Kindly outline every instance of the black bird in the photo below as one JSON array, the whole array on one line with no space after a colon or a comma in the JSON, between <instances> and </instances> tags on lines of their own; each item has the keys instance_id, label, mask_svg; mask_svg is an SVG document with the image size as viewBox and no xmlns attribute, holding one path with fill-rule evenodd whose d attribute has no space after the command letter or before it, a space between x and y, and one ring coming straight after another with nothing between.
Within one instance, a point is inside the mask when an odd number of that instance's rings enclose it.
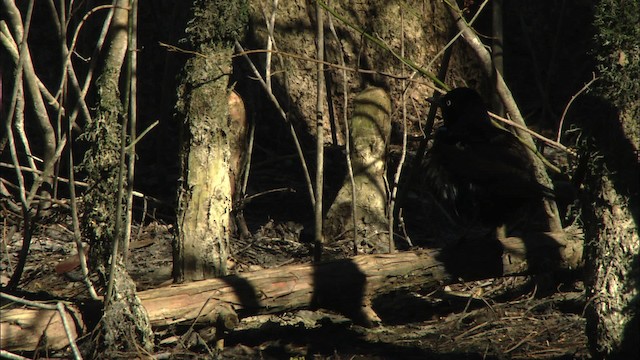
<instances>
[{"instance_id":1,"label":"black bird","mask_svg":"<svg viewBox=\"0 0 640 360\"><path fill-rule=\"evenodd\" d=\"M429 151L425 160L425 179L427 184L446 208L451 209L458 218L470 223L479 222L489 228L494 228L514 221L523 216L523 209L546 196L553 196L552 190L541 185L536 181L533 165L526 148L513 134L492 124L482 98L475 90L468 88L457 88L450 91L436 102L442 111L443 125L437 130L432 147Z\"/></svg>"}]
</instances>

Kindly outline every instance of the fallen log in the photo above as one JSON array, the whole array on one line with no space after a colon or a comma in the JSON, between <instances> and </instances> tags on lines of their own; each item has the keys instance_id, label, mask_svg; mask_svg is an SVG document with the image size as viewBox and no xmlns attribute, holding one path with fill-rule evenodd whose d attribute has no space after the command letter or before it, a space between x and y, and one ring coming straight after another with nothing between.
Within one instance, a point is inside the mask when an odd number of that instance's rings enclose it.
<instances>
[{"instance_id":1,"label":"fallen log","mask_svg":"<svg viewBox=\"0 0 640 360\"><path fill-rule=\"evenodd\" d=\"M77 339L79 334L85 333L86 329L80 315L80 311L77 307L71 306L67 306L66 311L64 315L68 324L71 324L70 331L71 333L67 335L63 325L60 313L56 310L44 309L27 309L21 308L1 311L0 334L0 339L1 349L11 351L34 351L37 349L61 349L69 346L69 336L73 339Z\"/></svg>"},{"instance_id":2,"label":"fallen log","mask_svg":"<svg viewBox=\"0 0 640 360\"><path fill-rule=\"evenodd\" d=\"M339 312L352 318L355 322L368 320L367 307L371 298L402 289L429 289L464 280L473 280L578 268L582 261L582 241L576 238L566 239L564 234L544 233L520 238L512 237L492 242L478 242L462 243L454 248L445 250L422 250L389 254L360 255L349 259L336 260L319 264L298 264L159 288L139 292L138 296L148 313L152 326L156 328L174 324L189 324L196 323L234 328L238 318L259 314L268 314L307 308L323 308ZM28 336L40 336L56 330L47 327L36 330L11 323L17 312L36 318L43 318L47 315L36 310L16 309L2 311L2 328L0 339L3 350L27 350L23 344L34 344L23 340ZM63 347L62 339L55 348ZM15 333L26 330L24 335ZM21 339L19 343L11 339Z\"/></svg>"}]
</instances>

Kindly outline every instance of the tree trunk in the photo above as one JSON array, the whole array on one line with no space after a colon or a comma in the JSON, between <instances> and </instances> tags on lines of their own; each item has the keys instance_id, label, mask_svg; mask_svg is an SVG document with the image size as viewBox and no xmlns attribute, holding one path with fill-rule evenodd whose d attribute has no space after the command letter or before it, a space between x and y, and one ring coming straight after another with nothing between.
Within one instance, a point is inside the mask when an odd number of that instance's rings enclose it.
<instances>
[{"instance_id":1,"label":"tree trunk","mask_svg":"<svg viewBox=\"0 0 640 360\"><path fill-rule=\"evenodd\" d=\"M111 25L110 40L101 74L95 82L98 96L97 111L92 121L87 124L83 137L90 144L81 165L87 174L88 189L84 196L85 208L83 226L91 244L90 257L91 269L99 273L104 280L111 275L108 269L111 262L115 262L113 287L111 304L106 304L99 331L95 332L96 339L93 357L110 358L121 352L136 352L141 347L148 350L153 348L153 334L148 321L148 317L135 293L135 284L128 274L119 254L112 253L113 242L123 240L122 232L116 233L117 214L124 214L122 201L118 198L120 158L122 143L122 124L118 121L125 116L118 86L122 67L127 48L128 0L120 0L117 5Z\"/></svg>"},{"instance_id":2,"label":"tree trunk","mask_svg":"<svg viewBox=\"0 0 640 360\"><path fill-rule=\"evenodd\" d=\"M417 116L408 116L408 136L420 134L427 104L424 99L433 93L432 81L426 77L405 87L396 77L402 73L403 62L379 45L384 44L398 55L403 47L405 56L429 71L440 61L438 53L450 39L447 29L450 22L445 3L416 1L374 1L354 3L350 1L339 0L327 4L340 18L325 11L325 61L332 64L344 64L350 71L345 71L335 66L325 66L325 72L328 115L323 121L326 166L325 171L324 204L334 208L327 212L324 229L327 240L354 237L349 178L338 194L334 191L342 186L347 170L341 166L331 166L331 164L343 164L342 153L335 150L345 145L347 114L351 112L354 97L370 85L384 89L390 99L399 99L405 94L407 99L415 99ZM316 95L313 90L317 81L314 60L316 49L314 39L316 19L314 2L280 2L275 9L258 1L251 1L251 42L242 46L263 52L271 35L273 45L272 62L266 62L267 55L255 54L251 57L257 67L270 66L265 73L270 74L275 95L287 118L298 132L302 146L306 150L320 128L316 126ZM355 188L363 187L362 194L356 193L359 211L358 240L373 238L361 250L365 252L385 252L389 247L389 229L385 198L386 187L381 177L366 178L375 171L362 173ZM448 82L476 84L483 81L477 62L465 47L454 46ZM254 94L259 87L252 72L239 77L238 89ZM266 114L275 113L260 94L254 97L251 105L258 113L263 109ZM267 18L275 18L275 29L271 34L265 23L265 11ZM257 122L257 134L266 127L271 134L275 125ZM389 113L391 123L397 120L397 102ZM357 28L381 40L377 44L363 36ZM405 44L400 44L404 31L406 38ZM398 208L411 205L397 203ZM409 154L413 144L408 144ZM311 160L308 167L314 168Z\"/></svg>"},{"instance_id":3,"label":"tree trunk","mask_svg":"<svg viewBox=\"0 0 640 360\"><path fill-rule=\"evenodd\" d=\"M640 5L636 2L602 0L596 9L595 17L596 33L596 58L601 76L596 92L601 98L590 101L583 124L588 140L583 144L582 153L583 162L587 168L583 206L583 218L585 226L585 260L588 306L585 313L587 321L587 334L594 359L640 359L640 334L639 305L640 263L639 259L640 243L638 228L640 221L640 174L638 154L640 141L640 85L637 78L640 73L640 31L637 25L640 20Z\"/></svg>"},{"instance_id":4,"label":"tree trunk","mask_svg":"<svg viewBox=\"0 0 640 360\"><path fill-rule=\"evenodd\" d=\"M398 76L401 72L402 62L349 27L351 25L379 38L395 52L400 53L401 32L406 31L405 57L432 71L431 61L442 47L450 40L448 32L444 31L450 22L446 4L440 2L408 1L389 0L356 2L341 0L324 3L347 20L348 24L327 13L325 19L325 61L335 64L345 63L349 68L368 69ZM275 16L274 44L280 52L297 54L298 58L274 53L271 72L276 91L279 86L287 90L288 100L281 99L282 108L292 115L291 120L301 132L316 136L316 98L314 90L316 81L313 63L305 60L315 58L315 2L280 1ZM406 89L397 79L370 73L347 71L345 79L342 70L329 66L325 72L328 81L327 95L331 114L323 126L325 144L344 145L344 126L343 117L345 110L343 100L343 81L346 81L349 100L364 89L364 85L375 85L384 88L392 99L400 99L402 93L424 104L425 94L432 94L432 87L425 85L431 83L429 79L423 78ZM456 46L450 68L450 77L447 82L463 81L472 82L481 81L481 74L473 56L463 47ZM264 50L269 34L265 24L263 9L272 10L259 1L250 1L253 43L248 45ZM254 75L249 73L245 80L255 87ZM416 119L410 119L410 126L417 128ZM265 63L260 59L255 65L261 66ZM332 31L331 26L337 31L335 36Z\"/></svg>"},{"instance_id":5,"label":"tree trunk","mask_svg":"<svg viewBox=\"0 0 640 360\"><path fill-rule=\"evenodd\" d=\"M178 202L178 230L174 247L174 278L177 282L198 280L226 274L231 220L233 166L235 162L230 147L236 143L231 137L238 125L232 125L228 119L228 101L229 96L228 83L231 70L232 41L243 31L246 24L246 2L202 0L194 0L188 18L185 41L196 54L189 58L183 68L178 89L178 105L179 120L183 125L181 159L182 174Z\"/></svg>"}]
</instances>

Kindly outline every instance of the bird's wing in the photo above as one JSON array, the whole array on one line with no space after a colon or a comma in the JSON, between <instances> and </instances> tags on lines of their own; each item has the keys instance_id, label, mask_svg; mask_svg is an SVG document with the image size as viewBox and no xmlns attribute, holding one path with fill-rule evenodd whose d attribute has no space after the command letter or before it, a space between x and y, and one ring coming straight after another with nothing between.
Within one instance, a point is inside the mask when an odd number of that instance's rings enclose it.
<instances>
[{"instance_id":1,"label":"bird's wing","mask_svg":"<svg viewBox=\"0 0 640 360\"><path fill-rule=\"evenodd\" d=\"M434 156L450 174L451 178L466 182L487 189L491 193L498 193L508 197L518 197L525 198L541 196L545 194L544 187L538 184L533 173L533 167L525 149L519 148L520 144L516 144L508 140L503 139L492 142L462 143L440 143L434 146Z\"/></svg>"}]
</instances>

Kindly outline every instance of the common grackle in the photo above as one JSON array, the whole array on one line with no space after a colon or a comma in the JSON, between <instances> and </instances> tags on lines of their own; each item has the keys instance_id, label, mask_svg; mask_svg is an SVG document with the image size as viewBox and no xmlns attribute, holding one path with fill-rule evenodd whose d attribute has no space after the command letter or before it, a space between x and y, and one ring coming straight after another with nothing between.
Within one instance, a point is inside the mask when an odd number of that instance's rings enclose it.
<instances>
[{"instance_id":1,"label":"common grackle","mask_svg":"<svg viewBox=\"0 0 640 360\"><path fill-rule=\"evenodd\" d=\"M443 124L436 132L433 144L426 157L424 167L424 177L426 184L445 207L451 210L456 217L467 222L479 222L483 225L494 228L506 224L510 224L526 214L527 205L534 203L546 196L553 197L552 190L541 185L536 181L532 162L524 145L511 133L492 124L482 98L476 91L469 88L457 88L450 91L436 102L442 111Z\"/></svg>"}]
</instances>

